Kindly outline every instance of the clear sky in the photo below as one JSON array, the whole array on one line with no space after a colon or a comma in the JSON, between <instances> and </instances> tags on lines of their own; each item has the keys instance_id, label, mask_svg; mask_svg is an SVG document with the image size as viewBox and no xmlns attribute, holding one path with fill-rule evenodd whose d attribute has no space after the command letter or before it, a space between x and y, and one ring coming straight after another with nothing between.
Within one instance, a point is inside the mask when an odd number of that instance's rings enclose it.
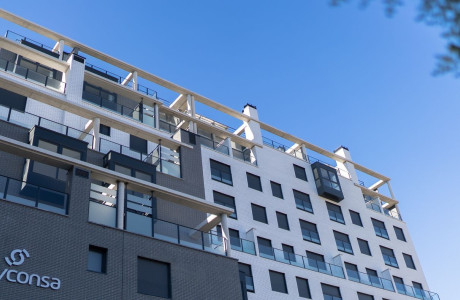
<instances>
[{"instance_id":1,"label":"clear sky","mask_svg":"<svg viewBox=\"0 0 460 300\"><path fill-rule=\"evenodd\" d=\"M337 8L327 5L328 0L307 1L303 0L275 1L264 0L240 1L192 0L134 1L17 1L3 1L3 8L90 46L135 65L240 111L247 102L257 106L261 120L300 137L331 151L341 145L348 146L355 161L392 178L392 186L404 218L407 222L431 290L439 293L442 300L459 299L457 284L460 269L459 250L460 200L454 189L460 182L460 163L455 151L460 151L459 133L460 81L449 76L433 77L431 73L435 66L435 55L444 52L444 42L440 37L440 30L415 22L416 6L406 5L391 20L386 17L378 0L365 10L359 9L356 2ZM1 34L12 26L0 21ZM160 96L172 97L166 93Z\"/></svg>"}]
</instances>

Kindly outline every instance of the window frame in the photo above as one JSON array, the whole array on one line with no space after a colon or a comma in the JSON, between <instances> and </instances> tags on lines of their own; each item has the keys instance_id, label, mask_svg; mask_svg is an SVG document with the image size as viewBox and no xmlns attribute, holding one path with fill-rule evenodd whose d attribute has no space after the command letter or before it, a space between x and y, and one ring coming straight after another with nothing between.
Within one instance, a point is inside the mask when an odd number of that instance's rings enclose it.
<instances>
[{"instance_id":1,"label":"window frame","mask_svg":"<svg viewBox=\"0 0 460 300\"><path fill-rule=\"evenodd\" d=\"M395 226L393 226L395 233L396 236L398 240L405 242L407 242L407 240L405 236L404 231L402 228Z\"/></svg>"},{"instance_id":2,"label":"window frame","mask_svg":"<svg viewBox=\"0 0 460 300\"><path fill-rule=\"evenodd\" d=\"M327 201L326 200L326 205L329 217L330 220L341 224L346 225L343 213L341 208L339 205L333 204ZM341 216L341 218L336 217L338 216Z\"/></svg>"},{"instance_id":3,"label":"window frame","mask_svg":"<svg viewBox=\"0 0 460 300\"><path fill-rule=\"evenodd\" d=\"M273 181L270 181L271 191L272 189L272 195L275 197L282 199L284 199L284 197L281 184L278 183ZM279 191L275 192L274 185L277 188L279 188ZM279 195L275 195L278 193L279 193Z\"/></svg>"},{"instance_id":4,"label":"window frame","mask_svg":"<svg viewBox=\"0 0 460 300\"><path fill-rule=\"evenodd\" d=\"M88 251L88 255L87 260L88 258L87 267L87 271L97 273L103 274L107 274L107 259L108 249L106 248L93 245L89 245ZM101 267L100 271L94 270L95 269L90 269L90 253L96 253L100 255L101 255Z\"/></svg>"},{"instance_id":5,"label":"window frame","mask_svg":"<svg viewBox=\"0 0 460 300\"><path fill-rule=\"evenodd\" d=\"M213 202L219 204L233 209L235 211L230 215L228 217L233 219L237 219L237 211L235 201L235 197L213 190ZM223 202L216 202L216 194L219 195L230 198L231 199L233 203L233 207Z\"/></svg>"},{"instance_id":6,"label":"window frame","mask_svg":"<svg viewBox=\"0 0 460 300\"><path fill-rule=\"evenodd\" d=\"M385 247L380 245L380 247L382 255L385 265L397 268L399 268L399 264L398 263L393 249ZM388 253L390 253L390 250L392 255L391 256L387 254ZM394 259L394 263L392 259L392 257ZM387 253L383 253L386 252L388 252ZM388 257L388 259L385 258Z\"/></svg>"},{"instance_id":7,"label":"window frame","mask_svg":"<svg viewBox=\"0 0 460 300\"><path fill-rule=\"evenodd\" d=\"M371 218L371 219L376 236L389 240L390 240L389 235L384 222L373 218ZM376 225L376 224L381 225L383 224L383 227L377 226ZM382 231L386 233L382 235Z\"/></svg>"},{"instance_id":8,"label":"window frame","mask_svg":"<svg viewBox=\"0 0 460 300\"><path fill-rule=\"evenodd\" d=\"M301 180L308 182L308 178L306 173L306 169L304 167L294 164L293 163L294 173L295 173L295 177ZM299 173L301 170L302 174Z\"/></svg>"},{"instance_id":9,"label":"window frame","mask_svg":"<svg viewBox=\"0 0 460 300\"><path fill-rule=\"evenodd\" d=\"M261 180L261 177L252 173L248 172L246 172L247 178L248 187L250 188L258 191L263 192ZM253 180L257 180L257 186L253 186L254 181ZM254 179L251 181L250 178Z\"/></svg>"},{"instance_id":10,"label":"window frame","mask_svg":"<svg viewBox=\"0 0 460 300\"><path fill-rule=\"evenodd\" d=\"M407 253L402 253L404 261L405 261L406 267L414 270L418 270L417 269L415 265L414 259L413 259L412 255L406 254ZM408 259L410 263L409 263L408 265L408 263ZM412 265L410 267L409 265L409 264Z\"/></svg>"},{"instance_id":11,"label":"window frame","mask_svg":"<svg viewBox=\"0 0 460 300\"><path fill-rule=\"evenodd\" d=\"M364 227L362 221L361 216L360 218L360 213L353 210L349 210L350 217L353 224L362 227ZM360 222L355 222L355 221L359 221Z\"/></svg>"},{"instance_id":12,"label":"window frame","mask_svg":"<svg viewBox=\"0 0 460 300\"><path fill-rule=\"evenodd\" d=\"M353 255L354 255L354 252L351 244L350 239L348 235L338 231L333 230L334 237L336 242L336 244L338 251L339 251ZM348 243L349 249L345 246L347 246Z\"/></svg>"},{"instance_id":13,"label":"window frame","mask_svg":"<svg viewBox=\"0 0 460 300\"><path fill-rule=\"evenodd\" d=\"M370 248L369 243L368 241L363 239L357 238L359 249L360 247L360 252L365 255L372 256L372 253ZM363 247L360 246L363 244L365 244L367 249L369 252L369 254L363 252Z\"/></svg>"},{"instance_id":14,"label":"window frame","mask_svg":"<svg viewBox=\"0 0 460 300\"><path fill-rule=\"evenodd\" d=\"M276 212L277 222L278 224L278 228L290 231L289 220L287 214L277 211ZM285 227L282 227L280 223L280 217L284 218L283 222L285 221L286 225ZM283 225L285 224L281 224Z\"/></svg>"},{"instance_id":15,"label":"window frame","mask_svg":"<svg viewBox=\"0 0 460 300\"><path fill-rule=\"evenodd\" d=\"M137 258L137 293L144 295L146 295L158 297L168 299L172 299L172 286L171 267L171 263L169 263L139 256ZM149 267L153 269L148 271L152 272L150 273L157 275L159 270L155 270L152 267L154 263L158 266L162 265L160 266L166 267L166 278L167 292L166 290L167 297L158 294L154 294L147 292L144 290L140 291L141 287L140 283L142 273L141 273L141 261L151 264ZM152 279L152 275L148 278ZM143 266L145 268L148 266ZM144 287L145 284L141 286ZM145 269L142 270L145 272Z\"/></svg>"},{"instance_id":16,"label":"window frame","mask_svg":"<svg viewBox=\"0 0 460 300\"><path fill-rule=\"evenodd\" d=\"M296 276L296 281L299 297L302 298L311 299L311 292L308 279ZM301 288L299 284L299 282L302 282L306 288L306 290L301 290ZM307 295L302 295L305 294Z\"/></svg>"},{"instance_id":17,"label":"window frame","mask_svg":"<svg viewBox=\"0 0 460 300\"><path fill-rule=\"evenodd\" d=\"M286 281L285 273L276 271L269 269L269 275L271 286L272 291L273 291L285 294L289 294L288 291L288 289ZM282 284L284 288L283 290L279 290L275 289L276 285L274 285L274 281L273 278L277 279L276 278L275 275L277 276L281 276L279 277L280 281L282 278L282 282L279 283Z\"/></svg>"},{"instance_id":18,"label":"window frame","mask_svg":"<svg viewBox=\"0 0 460 300\"><path fill-rule=\"evenodd\" d=\"M314 212L313 208L309 194L293 189L293 194L297 209L308 212L312 214L314 214ZM301 199L297 196L306 196L306 201L305 199ZM309 207L305 207L305 203L309 203ZM311 206L311 210L310 208Z\"/></svg>"},{"instance_id":19,"label":"window frame","mask_svg":"<svg viewBox=\"0 0 460 300\"><path fill-rule=\"evenodd\" d=\"M318 226L314 223L299 219L299 223L301 228L302 236L305 241L308 241L317 244L321 245L321 241L317 227ZM314 229L315 227L315 232L314 232L317 236L317 242L316 239L312 239L311 234L313 231L310 230L306 228L303 228L302 224L306 224L308 226L313 225ZM309 235L308 233L307 239L306 236L304 234L304 230L308 231Z\"/></svg>"},{"instance_id":20,"label":"window frame","mask_svg":"<svg viewBox=\"0 0 460 300\"><path fill-rule=\"evenodd\" d=\"M214 159L210 159L210 165L211 179L224 184L231 186L233 186L233 179L231 170L231 166L215 160ZM229 175L230 179L230 182L226 182L223 176L224 173ZM219 173L220 177L215 177L214 174L213 170L217 171ZM228 167L228 173L225 173L222 167ZM212 167L214 163L214 166L219 166L219 168L217 169Z\"/></svg>"},{"instance_id":21,"label":"window frame","mask_svg":"<svg viewBox=\"0 0 460 300\"><path fill-rule=\"evenodd\" d=\"M266 207L253 203L251 203L251 209L254 222L255 221L260 222L266 224L268 224L268 219L266 209ZM263 217L264 220L259 219L258 217L263 210ZM257 215L257 219L256 217Z\"/></svg>"}]
</instances>

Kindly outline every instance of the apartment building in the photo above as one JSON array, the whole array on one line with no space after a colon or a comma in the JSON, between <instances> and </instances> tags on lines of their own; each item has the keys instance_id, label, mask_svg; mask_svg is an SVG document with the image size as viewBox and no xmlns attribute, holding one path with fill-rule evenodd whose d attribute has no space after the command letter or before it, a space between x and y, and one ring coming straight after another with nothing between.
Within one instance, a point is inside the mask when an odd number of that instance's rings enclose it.
<instances>
[{"instance_id":1,"label":"apartment building","mask_svg":"<svg viewBox=\"0 0 460 300\"><path fill-rule=\"evenodd\" d=\"M259 119L256 106L249 104L240 112L13 14L0 9L0 17L23 28L21 32L7 31L0 40L0 208L4 212L0 222L0 255L2 259L0 271L0 299L332 299L440 299L436 293L430 291L408 230L392 191L389 178L352 160L349 149L343 146L331 152L265 123ZM237 129L226 125L214 116L200 114L195 107L197 103L211 107L237 120L241 124ZM174 99L163 99L157 90L160 86L178 94Z\"/></svg>"}]
</instances>

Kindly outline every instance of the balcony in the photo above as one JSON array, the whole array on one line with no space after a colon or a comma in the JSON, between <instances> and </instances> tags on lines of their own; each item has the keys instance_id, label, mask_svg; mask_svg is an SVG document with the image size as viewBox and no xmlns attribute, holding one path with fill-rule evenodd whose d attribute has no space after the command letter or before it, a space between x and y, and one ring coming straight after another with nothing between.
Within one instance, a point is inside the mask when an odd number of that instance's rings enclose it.
<instances>
[{"instance_id":1,"label":"balcony","mask_svg":"<svg viewBox=\"0 0 460 300\"><path fill-rule=\"evenodd\" d=\"M69 198L67 194L23 181L4 176L0 176L0 198L13 202L49 211L60 214L67 215L68 211Z\"/></svg>"},{"instance_id":2,"label":"balcony","mask_svg":"<svg viewBox=\"0 0 460 300\"><path fill-rule=\"evenodd\" d=\"M201 143L201 145L202 145L210 149L216 150L216 151L226 155L229 155L229 149L225 144L225 140L217 141L215 141L207 137L200 135L199 135Z\"/></svg>"},{"instance_id":3,"label":"balcony","mask_svg":"<svg viewBox=\"0 0 460 300\"><path fill-rule=\"evenodd\" d=\"M352 281L358 282L366 285L375 287L390 291L395 292L395 290L392 281L390 280L375 276L370 275L366 273L358 272L350 270L347 270L347 275L349 280Z\"/></svg>"},{"instance_id":4,"label":"balcony","mask_svg":"<svg viewBox=\"0 0 460 300\"><path fill-rule=\"evenodd\" d=\"M65 83L54 78L43 74L35 70L21 66L13 62L0 58L0 70L39 85L44 86L52 90L62 93L64 93L66 85Z\"/></svg>"},{"instance_id":5,"label":"balcony","mask_svg":"<svg viewBox=\"0 0 460 300\"><path fill-rule=\"evenodd\" d=\"M376 212L393 218L402 221L402 218L395 207L394 207L390 209L386 208L387 204L379 199L378 197L374 197L367 195L363 195L366 207Z\"/></svg>"},{"instance_id":6,"label":"balcony","mask_svg":"<svg viewBox=\"0 0 460 300\"><path fill-rule=\"evenodd\" d=\"M416 298L426 300L440 300L440 296L436 293L420 289L407 285L399 283L395 283L397 292L400 294L405 295Z\"/></svg>"},{"instance_id":7,"label":"balcony","mask_svg":"<svg viewBox=\"0 0 460 300\"><path fill-rule=\"evenodd\" d=\"M285 153L294 157L302 160L307 161L307 157L304 153L303 154L301 149L300 149L289 151L290 147L288 147L269 138L264 136L262 136L263 142L264 145L274 149L283 153Z\"/></svg>"},{"instance_id":8,"label":"balcony","mask_svg":"<svg viewBox=\"0 0 460 300\"><path fill-rule=\"evenodd\" d=\"M308 258L307 257L278 249L261 245L259 243L259 256L265 258L306 269L325 274L340 278L345 279L345 275L342 267L337 265L332 264Z\"/></svg>"}]
</instances>

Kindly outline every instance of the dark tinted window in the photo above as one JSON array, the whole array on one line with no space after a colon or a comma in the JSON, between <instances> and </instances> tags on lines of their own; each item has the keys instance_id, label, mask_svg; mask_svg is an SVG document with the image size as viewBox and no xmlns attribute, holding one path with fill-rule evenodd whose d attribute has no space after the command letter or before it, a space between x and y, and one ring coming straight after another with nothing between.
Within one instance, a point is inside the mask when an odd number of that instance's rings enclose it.
<instances>
[{"instance_id":1,"label":"dark tinted window","mask_svg":"<svg viewBox=\"0 0 460 300\"><path fill-rule=\"evenodd\" d=\"M403 256L407 267L415 270L416 269L412 256L407 254L403 253Z\"/></svg>"},{"instance_id":2,"label":"dark tinted window","mask_svg":"<svg viewBox=\"0 0 460 300\"><path fill-rule=\"evenodd\" d=\"M241 251L241 242L238 230L230 229L229 228L230 242L232 249L236 248L237 250Z\"/></svg>"},{"instance_id":3,"label":"dark tinted window","mask_svg":"<svg viewBox=\"0 0 460 300\"><path fill-rule=\"evenodd\" d=\"M353 224L357 225L362 227L363 225L361 220L360 215L359 213L352 210L348 211L350 212L350 216Z\"/></svg>"},{"instance_id":4,"label":"dark tinted window","mask_svg":"<svg viewBox=\"0 0 460 300\"><path fill-rule=\"evenodd\" d=\"M289 225L287 215L283 213L277 212L276 213L278 223L278 227L284 229L289 230Z\"/></svg>"},{"instance_id":5,"label":"dark tinted window","mask_svg":"<svg viewBox=\"0 0 460 300\"><path fill-rule=\"evenodd\" d=\"M371 295L366 294L362 293L358 293L360 292L356 293L358 294L358 300L374 300L374 297Z\"/></svg>"},{"instance_id":6,"label":"dark tinted window","mask_svg":"<svg viewBox=\"0 0 460 300\"><path fill-rule=\"evenodd\" d=\"M403 230L401 228L394 226L395 233L397 238L398 239L402 241L406 242L406 240Z\"/></svg>"},{"instance_id":7,"label":"dark tinted window","mask_svg":"<svg viewBox=\"0 0 460 300\"><path fill-rule=\"evenodd\" d=\"M297 208L308 212L313 213L313 210L309 195L305 193L300 192L296 190L293 190L296 206Z\"/></svg>"},{"instance_id":8,"label":"dark tinted window","mask_svg":"<svg viewBox=\"0 0 460 300\"><path fill-rule=\"evenodd\" d=\"M282 191L281 184L271 181L270 182L272 191L272 195L279 198L283 199L283 195Z\"/></svg>"},{"instance_id":9,"label":"dark tinted window","mask_svg":"<svg viewBox=\"0 0 460 300\"><path fill-rule=\"evenodd\" d=\"M406 291L403 279L399 277L395 276L393 276L394 282L395 282L396 290L401 294L406 294Z\"/></svg>"},{"instance_id":10,"label":"dark tinted window","mask_svg":"<svg viewBox=\"0 0 460 300\"><path fill-rule=\"evenodd\" d=\"M289 245L283 244L282 245L283 255L285 260L295 262L296 260L294 249L294 247Z\"/></svg>"},{"instance_id":11,"label":"dark tinted window","mask_svg":"<svg viewBox=\"0 0 460 300\"><path fill-rule=\"evenodd\" d=\"M142 153L147 153L147 141L144 139L131 135L130 136L130 149Z\"/></svg>"},{"instance_id":12,"label":"dark tinted window","mask_svg":"<svg viewBox=\"0 0 460 300\"><path fill-rule=\"evenodd\" d=\"M368 276L371 283L375 286L380 286L382 284L379 278L378 279L378 275L377 271L372 269L366 268L366 272Z\"/></svg>"},{"instance_id":13,"label":"dark tinted window","mask_svg":"<svg viewBox=\"0 0 460 300\"><path fill-rule=\"evenodd\" d=\"M237 219L237 214L235 205L235 201L234 197L227 195L214 191L213 192L214 202L221 205L234 209L234 213L229 216L231 218Z\"/></svg>"},{"instance_id":14,"label":"dark tinted window","mask_svg":"<svg viewBox=\"0 0 460 300\"><path fill-rule=\"evenodd\" d=\"M254 287L252 271L251 266L247 264L239 263L238 262L239 267L239 271L245 274L245 280L246 288L248 292L254 292Z\"/></svg>"},{"instance_id":15,"label":"dark tinted window","mask_svg":"<svg viewBox=\"0 0 460 300\"><path fill-rule=\"evenodd\" d=\"M110 136L111 134L111 128L108 126L101 124L100 125L99 131L102 135L103 134L107 136Z\"/></svg>"},{"instance_id":16,"label":"dark tinted window","mask_svg":"<svg viewBox=\"0 0 460 300\"><path fill-rule=\"evenodd\" d=\"M232 185L232 177L231 170L230 166L216 161L214 160L210 160L211 174L211 178L214 180L227 184Z\"/></svg>"},{"instance_id":17,"label":"dark tinted window","mask_svg":"<svg viewBox=\"0 0 460 300\"><path fill-rule=\"evenodd\" d=\"M259 176L250 173L246 173L247 175L248 187L249 187L256 190L261 191L262 191L261 181Z\"/></svg>"},{"instance_id":18,"label":"dark tinted window","mask_svg":"<svg viewBox=\"0 0 460 300\"><path fill-rule=\"evenodd\" d=\"M299 179L306 181L308 181L307 178L305 168L299 166L294 164L294 168L295 176Z\"/></svg>"},{"instance_id":19,"label":"dark tinted window","mask_svg":"<svg viewBox=\"0 0 460 300\"><path fill-rule=\"evenodd\" d=\"M341 207L337 205L327 202L326 203L326 204L330 220L332 220L340 223L345 224L344 218L342 212Z\"/></svg>"},{"instance_id":20,"label":"dark tinted window","mask_svg":"<svg viewBox=\"0 0 460 300\"><path fill-rule=\"evenodd\" d=\"M270 240L261 237L257 237L257 240L259 251L260 256L268 258L273 258L273 254L274 256L272 245Z\"/></svg>"},{"instance_id":21,"label":"dark tinted window","mask_svg":"<svg viewBox=\"0 0 460 300\"><path fill-rule=\"evenodd\" d=\"M358 243L361 253L371 256L372 255L370 249L368 242L366 240L358 239Z\"/></svg>"},{"instance_id":22,"label":"dark tinted window","mask_svg":"<svg viewBox=\"0 0 460 300\"><path fill-rule=\"evenodd\" d=\"M277 292L284 293L288 293L286 284L285 277L284 273L277 272L275 271L269 270L269 274L271 283L272 290Z\"/></svg>"},{"instance_id":23,"label":"dark tinted window","mask_svg":"<svg viewBox=\"0 0 460 300\"><path fill-rule=\"evenodd\" d=\"M398 267L398 264L395 256L393 250L382 246L380 246L380 247L385 264L390 266L397 267Z\"/></svg>"},{"instance_id":24,"label":"dark tinted window","mask_svg":"<svg viewBox=\"0 0 460 300\"><path fill-rule=\"evenodd\" d=\"M23 112L25 111L27 101L27 97L17 94L7 90L3 89L0 88L0 105L8 107L18 111Z\"/></svg>"},{"instance_id":25,"label":"dark tinted window","mask_svg":"<svg viewBox=\"0 0 460 300\"><path fill-rule=\"evenodd\" d=\"M422 284L417 282L412 282L416 298L422 299L426 299L427 297L427 293L424 292Z\"/></svg>"},{"instance_id":26,"label":"dark tinted window","mask_svg":"<svg viewBox=\"0 0 460 300\"><path fill-rule=\"evenodd\" d=\"M339 251L342 251L351 254L353 254L352 246L351 245L348 235L335 231L333 231L336 242L337 247Z\"/></svg>"},{"instance_id":27,"label":"dark tinted window","mask_svg":"<svg viewBox=\"0 0 460 300\"><path fill-rule=\"evenodd\" d=\"M137 289L138 293L154 296L166 298L170 298L171 296L170 264L161 262L142 258L138 257L138 278Z\"/></svg>"},{"instance_id":28,"label":"dark tinted window","mask_svg":"<svg viewBox=\"0 0 460 300\"><path fill-rule=\"evenodd\" d=\"M260 206L255 204L251 204L253 219L260 222L268 224L267 216L265 207Z\"/></svg>"},{"instance_id":29,"label":"dark tinted window","mask_svg":"<svg viewBox=\"0 0 460 300\"><path fill-rule=\"evenodd\" d=\"M354 281L358 281L359 283L360 278L358 269L356 265L354 264L349 263L345 262L345 268L349 279Z\"/></svg>"},{"instance_id":30,"label":"dark tinted window","mask_svg":"<svg viewBox=\"0 0 460 300\"><path fill-rule=\"evenodd\" d=\"M373 224L374 229L377 236L387 239L389 239L388 233L385 226L384 222L375 219L371 219Z\"/></svg>"},{"instance_id":31,"label":"dark tinted window","mask_svg":"<svg viewBox=\"0 0 460 300\"><path fill-rule=\"evenodd\" d=\"M316 225L314 223L306 222L308 221L299 220L303 238L305 240L319 244L320 244L320 238L317 229Z\"/></svg>"},{"instance_id":32,"label":"dark tinted window","mask_svg":"<svg viewBox=\"0 0 460 300\"><path fill-rule=\"evenodd\" d=\"M107 249L91 245L89 246L88 261L88 270L91 271L101 273L106 273L107 257Z\"/></svg>"},{"instance_id":33,"label":"dark tinted window","mask_svg":"<svg viewBox=\"0 0 460 300\"><path fill-rule=\"evenodd\" d=\"M342 300L340 291L339 287L329 285L322 283L321 284L322 290L324 297L325 300Z\"/></svg>"},{"instance_id":34,"label":"dark tinted window","mask_svg":"<svg viewBox=\"0 0 460 300\"><path fill-rule=\"evenodd\" d=\"M296 276L296 280L298 289L299 297L311 299L311 295L309 287L308 280L303 278L297 277Z\"/></svg>"}]
</instances>

